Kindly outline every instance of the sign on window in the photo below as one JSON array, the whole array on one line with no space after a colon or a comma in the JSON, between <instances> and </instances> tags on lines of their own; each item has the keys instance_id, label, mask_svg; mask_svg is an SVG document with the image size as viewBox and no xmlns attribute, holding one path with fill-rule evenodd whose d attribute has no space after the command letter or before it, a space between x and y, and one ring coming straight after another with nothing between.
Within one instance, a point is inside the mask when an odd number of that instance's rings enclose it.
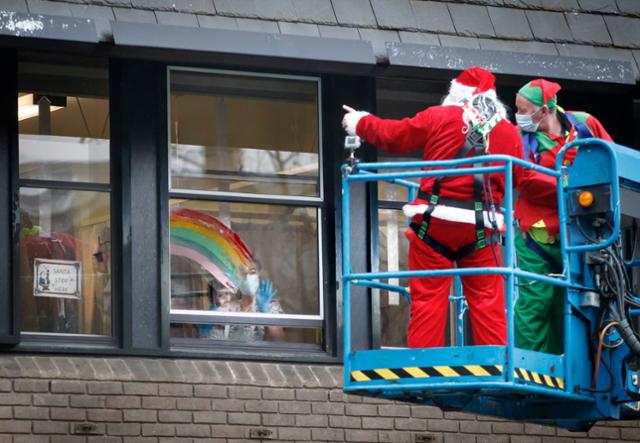
<instances>
[{"instance_id":1,"label":"sign on window","mask_svg":"<svg viewBox=\"0 0 640 443\"><path fill-rule=\"evenodd\" d=\"M34 296L79 299L81 298L81 291L80 287L81 277L81 263L77 261L41 259L34 259Z\"/></svg>"}]
</instances>

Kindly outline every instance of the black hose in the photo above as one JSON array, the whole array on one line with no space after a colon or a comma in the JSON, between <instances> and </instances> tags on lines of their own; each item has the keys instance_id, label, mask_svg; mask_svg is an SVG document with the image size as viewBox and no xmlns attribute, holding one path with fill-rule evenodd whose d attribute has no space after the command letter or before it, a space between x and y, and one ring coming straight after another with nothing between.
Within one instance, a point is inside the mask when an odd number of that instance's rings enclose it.
<instances>
[{"instance_id":1,"label":"black hose","mask_svg":"<svg viewBox=\"0 0 640 443\"><path fill-rule=\"evenodd\" d=\"M617 328L620 334L624 341L634 354L640 355L640 341L633 330L627 318L625 317L616 320L619 324Z\"/></svg>"}]
</instances>

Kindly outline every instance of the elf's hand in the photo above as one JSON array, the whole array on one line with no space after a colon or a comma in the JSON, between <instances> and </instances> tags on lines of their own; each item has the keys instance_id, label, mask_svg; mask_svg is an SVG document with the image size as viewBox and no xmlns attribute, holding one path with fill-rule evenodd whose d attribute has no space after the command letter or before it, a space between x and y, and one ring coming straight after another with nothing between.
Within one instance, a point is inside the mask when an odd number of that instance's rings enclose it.
<instances>
[{"instance_id":1,"label":"elf's hand","mask_svg":"<svg viewBox=\"0 0 640 443\"><path fill-rule=\"evenodd\" d=\"M276 295L278 291L273 287L273 283L268 280L264 280L260 285L256 295L256 307L258 312L265 313L269 313L271 310L271 303L273 299Z\"/></svg>"}]
</instances>

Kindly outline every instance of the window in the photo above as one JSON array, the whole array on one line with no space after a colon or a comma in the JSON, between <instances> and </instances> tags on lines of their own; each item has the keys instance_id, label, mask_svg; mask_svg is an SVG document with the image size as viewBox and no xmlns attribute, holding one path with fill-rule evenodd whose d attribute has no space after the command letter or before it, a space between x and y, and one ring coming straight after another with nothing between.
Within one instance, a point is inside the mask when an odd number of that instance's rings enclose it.
<instances>
[{"instance_id":1,"label":"window","mask_svg":"<svg viewBox=\"0 0 640 443\"><path fill-rule=\"evenodd\" d=\"M382 272L402 270L408 270L408 242L404 235L409 223L402 211L402 206L410 199L406 187L378 181L378 209L376 214L378 223L377 237L372 238L372 243L379 245L377 259L372 266ZM412 116L428 107L439 104L446 90L446 85L436 82L383 79L377 79L377 113L384 118L399 119ZM410 307L408 301L398 293L375 289L374 298L379 292L380 338L379 342L381 347L406 347L406 332L410 314ZM406 154L395 155L382 151L378 151L378 162L421 161L423 153L419 146L416 150ZM452 302L449 311L448 324L445 339L447 344L456 339L456 320ZM391 279L389 283L409 287L409 279ZM454 282L452 289L452 294L456 292ZM413 182L418 183L419 179L412 179Z\"/></svg>"},{"instance_id":2,"label":"window","mask_svg":"<svg viewBox=\"0 0 640 443\"><path fill-rule=\"evenodd\" d=\"M172 68L169 72L170 94L170 203L171 305L171 334L174 343L192 342L227 344L286 343L317 348L323 345L324 309L320 252L323 202L321 176L319 115L319 81L315 78L290 77Z\"/></svg>"},{"instance_id":3,"label":"window","mask_svg":"<svg viewBox=\"0 0 640 443\"><path fill-rule=\"evenodd\" d=\"M22 334L72 334L112 336L113 299L111 285L111 219L108 75L106 66L97 64L80 66L57 61L40 61L22 60L19 64L18 119L19 128L19 202L20 212L18 284L21 301Z\"/></svg>"}]
</instances>

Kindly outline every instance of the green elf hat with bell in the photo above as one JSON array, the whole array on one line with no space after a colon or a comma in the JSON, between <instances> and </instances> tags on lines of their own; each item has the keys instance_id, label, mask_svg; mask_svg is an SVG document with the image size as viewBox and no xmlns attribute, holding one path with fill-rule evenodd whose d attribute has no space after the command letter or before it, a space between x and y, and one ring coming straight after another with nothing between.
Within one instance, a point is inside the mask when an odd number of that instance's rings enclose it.
<instances>
[{"instance_id":1,"label":"green elf hat with bell","mask_svg":"<svg viewBox=\"0 0 640 443\"><path fill-rule=\"evenodd\" d=\"M547 106L547 108L552 109L556 107L557 103L557 93L562 87L557 83L548 81L544 79L535 79L526 84L519 89L518 94L537 106Z\"/></svg>"}]
</instances>

